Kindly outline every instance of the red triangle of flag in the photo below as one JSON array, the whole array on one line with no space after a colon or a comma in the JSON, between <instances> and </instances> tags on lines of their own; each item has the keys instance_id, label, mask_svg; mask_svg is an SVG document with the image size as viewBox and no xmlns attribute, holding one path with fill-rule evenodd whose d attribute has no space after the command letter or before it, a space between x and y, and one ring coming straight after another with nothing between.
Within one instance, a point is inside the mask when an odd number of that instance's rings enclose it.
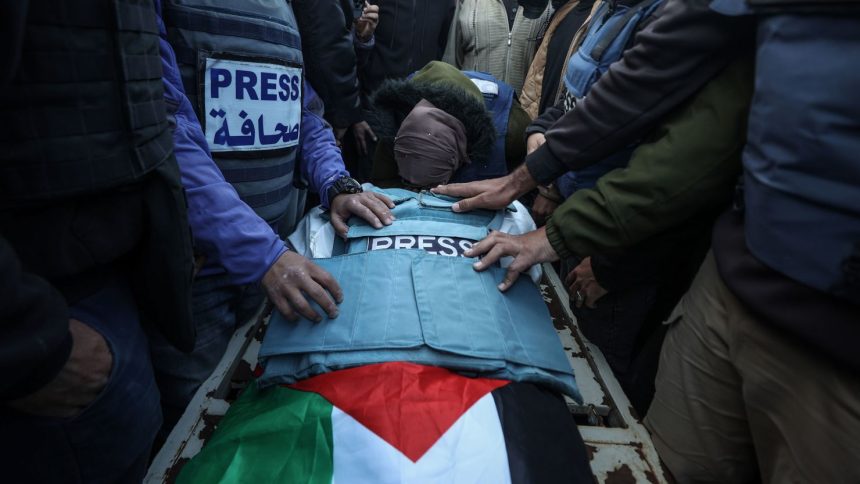
<instances>
[{"instance_id":1,"label":"red triangle of flag","mask_svg":"<svg viewBox=\"0 0 860 484\"><path fill-rule=\"evenodd\" d=\"M401 362L393 362L363 366L324 374L290 385L291 388L318 393L415 462L476 402L486 394L510 382L504 380L468 378L441 368Z\"/></svg>"}]
</instances>

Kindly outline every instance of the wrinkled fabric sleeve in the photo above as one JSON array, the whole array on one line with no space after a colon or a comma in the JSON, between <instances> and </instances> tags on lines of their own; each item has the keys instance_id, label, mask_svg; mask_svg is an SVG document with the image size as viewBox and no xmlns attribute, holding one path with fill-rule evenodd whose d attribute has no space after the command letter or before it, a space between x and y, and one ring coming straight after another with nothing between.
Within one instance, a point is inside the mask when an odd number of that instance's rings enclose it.
<instances>
[{"instance_id":1,"label":"wrinkled fabric sleeve","mask_svg":"<svg viewBox=\"0 0 860 484\"><path fill-rule=\"evenodd\" d=\"M561 258L599 254L618 254L630 247L681 224L698 213L726 206L732 198L736 181L741 171L741 153L745 144L746 120L752 95L753 69L751 56L736 61L705 86L700 93L667 119L648 141L634 151L627 169L615 169L601 177L594 188L577 191L558 207L547 223L547 238Z\"/></svg>"},{"instance_id":2,"label":"wrinkled fabric sleeve","mask_svg":"<svg viewBox=\"0 0 860 484\"><path fill-rule=\"evenodd\" d=\"M748 16L728 16L713 12L709 6L712 0L668 0L653 14L653 20L636 35L633 45L618 62L614 63L593 87L586 98L557 122L546 132L547 142L527 158L526 163L530 173L540 183L549 183L566 171L580 169L603 159L617 148L636 141L653 129L656 122L695 92L733 59L754 48L755 19Z\"/></svg>"},{"instance_id":3,"label":"wrinkled fabric sleeve","mask_svg":"<svg viewBox=\"0 0 860 484\"><path fill-rule=\"evenodd\" d=\"M166 32L159 13L159 25L162 39L160 43L165 97L172 120L174 148L188 202L188 215L196 251L206 257L207 267L216 266L224 269L230 275L231 283L242 284L258 282L269 268L287 248L265 221L240 199L237 192L225 179L213 160L197 117L184 92L174 54L166 39Z\"/></svg>"},{"instance_id":4,"label":"wrinkled fabric sleeve","mask_svg":"<svg viewBox=\"0 0 860 484\"><path fill-rule=\"evenodd\" d=\"M52 380L65 364L71 351L72 339L69 329L69 314L66 302L62 295L46 281L23 270L13 248L0 236L0 326L0 369L4 376L0 385L0 402L25 396L39 389Z\"/></svg>"},{"instance_id":5,"label":"wrinkled fabric sleeve","mask_svg":"<svg viewBox=\"0 0 860 484\"><path fill-rule=\"evenodd\" d=\"M302 48L305 53L305 68L309 83L315 86L325 105L325 119L337 128L345 128L363 120L359 98L359 86L356 69L357 64L356 53L353 45L352 32L343 9L337 0L293 0L291 4L296 17L302 40Z\"/></svg>"},{"instance_id":6,"label":"wrinkled fabric sleeve","mask_svg":"<svg viewBox=\"0 0 860 484\"><path fill-rule=\"evenodd\" d=\"M558 105L550 107L547 110L532 121L525 131L526 138L532 134L537 133L544 134L565 114L560 102Z\"/></svg>"},{"instance_id":7,"label":"wrinkled fabric sleeve","mask_svg":"<svg viewBox=\"0 0 860 484\"><path fill-rule=\"evenodd\" d=\"M319 194L321 205L325 208L329 207L327 190L336 180L343 176L350 176L343 163L341 152L337 145L333 132L329 124L322 118L320 110L321 102L315 91L308 82L304 82L304 104L302 114L302 125L300 137L300 170L303 181L309 184L311 189Z\"/></svg>"},{"instance_id":8,"label":"wrinkled fabric sleeve","mask_svg":"<svg viewBox=\"0 0 860 484\"><path fill-rule=\"evenodd\" d=\"M360 71L365 67L376 44L375 36L372 36L367 42L363 42L355 35L353 30L354 47L357 60L357 70Z\"/></svg>"}]
</instances>

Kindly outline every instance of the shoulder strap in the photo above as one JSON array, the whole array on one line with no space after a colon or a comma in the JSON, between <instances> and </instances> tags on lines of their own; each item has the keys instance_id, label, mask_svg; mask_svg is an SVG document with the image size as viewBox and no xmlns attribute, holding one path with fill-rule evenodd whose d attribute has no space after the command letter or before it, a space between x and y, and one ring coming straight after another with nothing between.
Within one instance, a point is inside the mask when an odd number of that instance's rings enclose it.
<instances>
[{"instance_id":1,"label":"shoulder strap","mask_svg":"<svg viewBox=\"0 0 860 484\"><path fill-rule=\"evenodd\" d=\"M630 8L623 16L620 21L615 23L612 27L603 34L591 52L591 57L599 62L602 58L608 48L616 38L635 16L663 0L645 0L635 6Z\"/></svg>"}]
</instances>

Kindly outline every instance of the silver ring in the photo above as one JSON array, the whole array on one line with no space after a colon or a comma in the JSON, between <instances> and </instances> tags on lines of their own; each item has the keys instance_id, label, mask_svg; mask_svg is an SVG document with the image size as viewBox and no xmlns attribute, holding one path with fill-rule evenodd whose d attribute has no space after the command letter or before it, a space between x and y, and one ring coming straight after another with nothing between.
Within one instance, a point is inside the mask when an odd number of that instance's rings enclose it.
<instances>
[{"instance_id":1,"label":"silver ring","mask_svg":"<svg viewBox=\"0 0 860 484\"><path fill-rule=\"evenodd\" d=\"M583 293L579 290L577 290L575 294L575 298L574 301L576 305L578 305L582 304L585 298L584 297Z\"/></svg>"}]
</instances>

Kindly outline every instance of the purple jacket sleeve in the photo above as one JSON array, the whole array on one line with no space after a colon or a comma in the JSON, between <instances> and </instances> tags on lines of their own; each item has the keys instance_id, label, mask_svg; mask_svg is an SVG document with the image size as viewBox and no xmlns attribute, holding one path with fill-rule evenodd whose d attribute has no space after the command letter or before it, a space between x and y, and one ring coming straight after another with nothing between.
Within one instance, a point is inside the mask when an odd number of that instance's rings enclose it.
<instances>
[{"instance_id":1,"label":"purple jacket sleeve","mask_svg":"<svg viewBox=\"0 0 860 484\"><path fill-rule=\"evenodd\" d=\"M330 126L322 117L323 110L321 101L309 83L305 82L304 87L305 91L300 139L300 170L302 177L310 186L312 190L318 192L321 204L325 208L329 207L327 190L334 182L342 176L350 176L343 163L341 151L337 146L333 131Z\"/></svg>"},{"instance_id":2,"label":"purple jacket sleeve","mask_svg":"<svg viewBox=\"0 0 860 484\"><path fill-rule=\"evenodd\" d=\"M242 202L234 188L226 181L210 155L201 127L194 111L184 92L173 50L165 39L166 33L159 11L159 25L162 37L160 47L166 104L175 124L173 128L174 148L187 196L189 221L194 239L196 251L206 257L206 265L201 274L218 272L224 269L231 277L231 281L237 284L258 282L279 256L286 251L286 247L267 223L254 213L252 209Z\"/></svg>"}]
</instances>

